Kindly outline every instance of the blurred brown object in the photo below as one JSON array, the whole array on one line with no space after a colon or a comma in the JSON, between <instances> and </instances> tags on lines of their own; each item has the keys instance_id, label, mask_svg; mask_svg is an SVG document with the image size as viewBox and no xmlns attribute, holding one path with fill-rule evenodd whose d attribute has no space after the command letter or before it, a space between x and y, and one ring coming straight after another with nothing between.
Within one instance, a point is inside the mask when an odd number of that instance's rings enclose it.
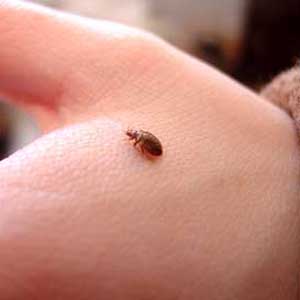
<instances>
[{"instance_id":1,"label":"blurred brown object","mask_svg":"<svg viewBox=\"0 0 300 300\"><path fill-rule=\"evenodd\" d=\"M11 131L11 124L10 119L8 115L8 112L4 105L1 105L0 108L0 160L4 158L8 155L10 143Z\"/></svg>"},{"instance_id":2,"label":"blurred brown object","mask_svg":"<svg viewBox=\"0 0 300 300\"><path fill-rule=\"evenodd\" d=\"M245 33L243 39L239 62L234 70L233 75L235 78L249 85L260 85L268 81L280 72L293 66L300 54L300 0L249 0L246 12Z\"/></svg>"}]
</instances>

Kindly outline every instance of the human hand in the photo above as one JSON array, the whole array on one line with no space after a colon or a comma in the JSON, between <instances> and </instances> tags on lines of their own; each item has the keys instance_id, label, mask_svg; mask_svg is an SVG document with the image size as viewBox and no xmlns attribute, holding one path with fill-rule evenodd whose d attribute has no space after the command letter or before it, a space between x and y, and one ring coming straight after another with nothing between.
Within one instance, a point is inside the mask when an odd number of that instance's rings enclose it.
<instances>
[{"instance_id":1,"label":"human hand","mask_svg":"<svg viewBox=\"0 0 300 300\"><path fill-rule=\"evenodd\" d=\"M292 122L286 114L220 73L173 48L152 35L116 24L93 21L14 1L0 1L0 92L9 99L32 113L45 133L41 138L0 163L1 182L0 187L0 291L1 299L190 299L296 299L299 250L298 234L299 188L299 151ZM128 143L124 132L129 127L150 130L162 141L164 155L156 160L148 160Z\"/></svg>"}]
</instances>

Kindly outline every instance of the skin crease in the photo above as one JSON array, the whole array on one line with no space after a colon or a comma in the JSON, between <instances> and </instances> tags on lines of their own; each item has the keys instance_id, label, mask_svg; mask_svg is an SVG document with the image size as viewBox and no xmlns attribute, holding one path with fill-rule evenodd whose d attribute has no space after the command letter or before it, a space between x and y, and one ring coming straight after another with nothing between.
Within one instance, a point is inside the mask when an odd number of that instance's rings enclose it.
<instances>
[{"instance_id":1,"label":"skin crease","mask_svg":"<svg viewBox=\"0 0 300 300\"><path fill-rule=\"evenodd\" d=\"M67 299L146 299L211 299L297 299L299 282L299 151L293 121L282 111L210 67L184 54L150 34L122 26L63 14L37 6L9 0L0 2L0 93L34 115L45 133L41 138L0 163L0 294L2 300ZM125 132L128 127L149 130L159 138L164 148L164 155L155 161L145 159L128 141Z\"/></svg>"}]
</instances>

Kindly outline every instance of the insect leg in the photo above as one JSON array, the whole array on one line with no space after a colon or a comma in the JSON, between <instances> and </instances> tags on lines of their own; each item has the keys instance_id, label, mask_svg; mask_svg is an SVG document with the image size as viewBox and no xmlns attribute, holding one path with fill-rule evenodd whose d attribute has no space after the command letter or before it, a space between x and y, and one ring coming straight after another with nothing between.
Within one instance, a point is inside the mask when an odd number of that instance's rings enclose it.
<instances>
[{"instance_id":1,"label":"insect leg","mask_svg":"<svg viewBox=\"0 0 300 300\"><path fill-rule=\"evenodd\" d=\"M141 137L139 137L135 140L134 145L135 146L141 141Z\"/></svg>"}]
</instances>

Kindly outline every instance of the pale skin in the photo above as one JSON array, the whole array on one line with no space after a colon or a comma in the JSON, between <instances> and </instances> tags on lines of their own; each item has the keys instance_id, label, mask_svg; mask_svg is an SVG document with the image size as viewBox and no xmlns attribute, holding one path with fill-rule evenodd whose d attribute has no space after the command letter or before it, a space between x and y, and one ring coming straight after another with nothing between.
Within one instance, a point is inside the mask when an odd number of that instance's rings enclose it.
<instances>
[{"instance_id":1,"label":"pale skin","mask_svg":"<svg viewBox=\"0 0 300 300\"><path fill-rule=\"evenodd\" d=\"M33 143L0 163L0 299L121 299L211 299L297 299L299 280L299 183L300 169L299 148L293 122L287 114L217 71L177 50L152 35L120 25L94 21L62 14L36 6L10 0L0 2L0 91L6 98L33 114L45 134ZM129 143L124 131L129 127L148 130L156 134L165 149L162 157L154 161L147 160Z\"/></svg>"}]
</instances>

